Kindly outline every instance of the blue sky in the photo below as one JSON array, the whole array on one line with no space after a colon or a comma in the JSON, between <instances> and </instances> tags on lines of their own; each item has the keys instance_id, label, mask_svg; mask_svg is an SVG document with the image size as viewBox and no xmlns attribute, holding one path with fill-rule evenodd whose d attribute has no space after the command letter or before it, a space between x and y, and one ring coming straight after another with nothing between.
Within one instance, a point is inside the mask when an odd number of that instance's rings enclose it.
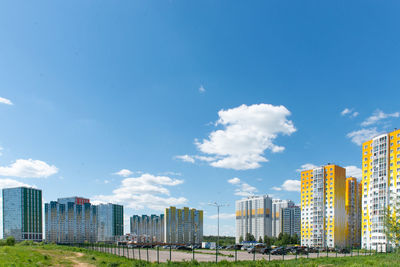
<instances>
[{"instance_id":1,"label":"blue sky","mask_svg":"<svg viewBox=\"0 0 400 267\"><path fill-rule=\"evenodd\" d=\"M95 201L111 201L124 204L126 217L136 214L159 213L162 207L170 204L205 209L205 234L216 234L215 208L206 205L212 201L231 204L222 209L221 233L234 235L234 201L246 195L263 194L299 201L299 168L335 162L348 169L351 174L359 175L361 166L361 141L399 126L400 68L399 2L395 1L224 1L185 1L50 1L2 2L0 9L0 98L0 188L25 184L42 188L45 202L72 195L88 197Z\"/></svg>"}]
</instances>

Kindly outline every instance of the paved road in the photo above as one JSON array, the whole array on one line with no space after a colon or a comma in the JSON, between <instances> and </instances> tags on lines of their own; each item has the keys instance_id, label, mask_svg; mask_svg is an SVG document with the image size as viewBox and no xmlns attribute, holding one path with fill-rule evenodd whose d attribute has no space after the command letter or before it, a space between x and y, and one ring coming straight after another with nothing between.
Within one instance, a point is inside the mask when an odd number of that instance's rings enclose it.
<instances>
[{"instance_id":1,"label":"paved road","mask_svg":"<svg viewBox=\"0 0 400 267\"><path fill-rule=\"evenodd\" d=\"M157 256L157 249L142 249L134 248L136 249L128 248L130 249L119 247L121 248L98 248L96 249L104 252L122 256L132 259L139 259L154 262L166 262L171 259L173 261L191 261L193 258L193 253L190 251L183 251L171 250L171 257L169 250L160 249ZM246 260L259 260L263 259L267 260L286 260L295 259L297 255L285 255L284 257L281 255L274 255L250 254L245 251L236 251L236 259L241 261ZM202 262L215 262L216 260L215 250L205 250L201 249L194 252L196 252L194 256L195 260ZM226 260L229 261L235 261L235 251L220 250L219 253L223 255L218 255L218 261ZM308 258L327 257L351 257L351 254L344 254L328 253L328 256L326 253L309 253ZM307 258L307 255L298 255L297 258ZM369 253L361 253L358 255L369 255ZM357 256L358 252L353 252L353 256Z\"/></svg>"}]
</instances>

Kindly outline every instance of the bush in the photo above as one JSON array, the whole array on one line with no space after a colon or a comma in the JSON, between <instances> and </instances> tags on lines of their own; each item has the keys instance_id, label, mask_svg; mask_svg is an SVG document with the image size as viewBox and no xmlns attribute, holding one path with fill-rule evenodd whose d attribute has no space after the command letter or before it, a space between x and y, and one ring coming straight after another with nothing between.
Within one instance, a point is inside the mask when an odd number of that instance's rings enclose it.
<instances>
[{"instance_id":1,"label":"bush","mask_svg":"<svg viewBox=\"0 0 400 267\"><path fill-rule=\"evenodd\" d=\"M6 241L6 245L9 246L14 246L15 244L15 238L12 236L8 237L7 237Z\"/></svg>"}]
</instances>

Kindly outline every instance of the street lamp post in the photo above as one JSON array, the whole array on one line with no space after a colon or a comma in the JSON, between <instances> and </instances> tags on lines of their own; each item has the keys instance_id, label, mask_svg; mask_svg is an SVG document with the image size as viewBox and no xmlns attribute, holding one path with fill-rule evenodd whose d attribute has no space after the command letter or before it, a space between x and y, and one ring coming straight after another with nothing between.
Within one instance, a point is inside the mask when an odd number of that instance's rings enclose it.
<instances>
[{"instance_id":1,"label":"street lamp post","mask_svg":"<svg viewBox=\"0 0 400 267\"><path fill-rule=\"evenodd\" d=\"M214 203L209 203L209 205L217 207L217 236L216 253L216 259L218 254L219 238L219 213L220 207L229 206L228 204L220 204L216 202L212 202Z\"/></svg>"}]
</instances>

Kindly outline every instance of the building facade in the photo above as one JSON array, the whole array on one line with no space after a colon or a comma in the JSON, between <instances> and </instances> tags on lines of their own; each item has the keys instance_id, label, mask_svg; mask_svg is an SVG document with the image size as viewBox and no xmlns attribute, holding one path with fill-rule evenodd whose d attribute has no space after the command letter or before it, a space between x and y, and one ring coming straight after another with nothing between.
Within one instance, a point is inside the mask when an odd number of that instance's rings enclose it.
<instances>
[{"instance_id":1,"label":"building facade","mask_svg":"<svg viewBox=\"0 0 400 267\"><path fill-rule=\"evenodd\" d=\"M97 206L98 210L98 218L97 223L98 225L97 230L98 234L97 239L99 241L115 241L125 234L124 233L123 206L115 204L107 203L109 204L101 204Z\"/></svg>"},{"instance_id":2,"label":"building facade","mask_svg":"<svg viewBox=\"0 0 400 267\"><path fill-rule=\"evenodd\" d=\"M240 239L245 240L248 233L253 235L257 241L261 238L264 239L264 236L272 236L272 218L271 214L272 206L272 200L269 196L265 195L263 196L254 196L244 199L236 201L236 243L240 243Z\"/></svg>"},{"instance_id":3,"label":"building facade","mask_svg":"<svg viewBox=\"0 0 400 267\"><path fill-rule=\"evenodd\" d=\"M154 215L149 216L145 215L140 216L138 215L133 215L130 219L130 232L132 237L136 242L143 243L164 242L164 216L162 213L160 216Z\"/></svg>"},{"instance_id":4,"label":"building facade","mask_svg":"<svg viewBox=\"0 0 400 267\"><path fill-rule=\"evenodd\" d=\"M187 206L182 209L178 209L175 207L169 207L171 208L166 208L164 218L164 239L163 239L165 243L180 244L200 244L203 239L203 210L189 209Z\"/></svg>"},{"instance_id":5,"label":"building facade","mask_svg":"<svg viewBox=\"0 0 400 267\"><path fill-rule=\"evenodd\" d=\"M281 225L282 233L285 234L285 233L290 235L291 236L297 235L300 239L301 235L301 211L300 207L296 206L293 205L293 206L282 208L280 213L282 214Z\"/></svg>"},{"instance_id":6,"label":"building facade","mask_svg":"<svg viewBox=\"0 0 400 267\"><path fill-rule=\"evenodd\" d=\"M387 242L384 229L385 211L400 201L400 129L389 133L380 135L370 140L363 143L362 148L362 234L362 248L382 249L386 249Z\"/></svg>"},{"instance_id":7,"label":"building facade","mask_svg":"<svg viewBox=\"0 0 400 267\"><path fill-rule=\"evenodd\" d=\"M38 189L23 187L18 187L16 188L8 188L2 190L3 200L3 238L6 238L10 236L14 237L16 241L30 240L37 241L42 241L43 236L42 223L42 191Z\"/></svg>"},{"instance_id":8,"label":"building facade","mask_svg":"<svg viewBox=\"0 0 400 267\"><path fill-rule=\"evenodd\" d=\"M293 207L295 205L293 201L289 200L273 199L272 202L272 236L277 238L282 231L282 209L289 207Z\"/></svg>"},{"instance_id":9,"label":"building facade","mask_svg":"<svg viewBox=\"0 0 400 267\"><path fill-rule=\"evenodd\" d=\"M346 180L346 206L347 224L346 233L345 231L346 236L347 246L352 247L360 247L361 243L361 216L362 218L361 209L361 203L362 199L361 190L362 192L361 183L354 177L347 177Z\"/></svg>"},{"instance_id":10,"label":"building facade","mask_svg":"<svg viewBox=\"0 0 400 267\"><path fill-rule=\"evenodd\" d=\"M83 198L75 197L70 198L61 198L57 201L53 201L45 204L45 217L46 241L60 243L74 243L93 242L97 242L97 207L93 205L88 201L81 202Z\"/></svg>"},{"instance_id":11,"label":"building facade","mask_svg":"<svg viewBox=\"0 0 400 267\"><path fill-rule=\"evenodd\" d=\"M346 187L346 170L339 166L330 164L325 166L303 171L301 173L301 244L305 246L322 247L346 247L346 240L345 231L347 227L347 221L345 205L346 195L345 189Z\"/></svg>"}]
</instances>

